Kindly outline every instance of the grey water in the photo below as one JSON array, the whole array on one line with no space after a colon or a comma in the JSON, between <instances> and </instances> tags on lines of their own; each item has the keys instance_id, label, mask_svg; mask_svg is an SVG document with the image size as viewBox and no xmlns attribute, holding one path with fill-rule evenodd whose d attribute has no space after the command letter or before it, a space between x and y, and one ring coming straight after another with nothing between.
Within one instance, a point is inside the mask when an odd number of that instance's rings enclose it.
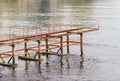
<instances>
[{"instance_id":1,"label":"grey water","mask_svg":"<svg viewBox=\"0 0 120 81\"><path fill-rule=\"evenodd\" d=\"M66 69L66 61L64 65L63 71L59 71L59 67L54 65L54 60L52 59L53 60L50 68L46 67L45 68L45 63L43 61L41 68L42 73L41 74L37 71L38 67L34 62L29 63L28 61L29 69L25 66L25 62L21 61L18 61L20 65L19 67L14 70L16 71L0 66L0 81L119 81L120 79L120 62L120 36L120 1L118 0L0 0L0 35L2 35L8 32L10 28L11 29L25 28L34 27L47 26L47 24L61 23L65 24L70 23L80 23L84 20L89 21L95 20L95 21L99 22L99 31L97 31L89 33L84 34L84 58L83 67L82 69L78 69L80 58L78 61L77 57L73 57L73 62L70 61L70 67L72 68ZM80 53L79 46L72 46L70 52L73 54L79 55ZM52 67L52 65L54 66L56 67Z\"/></svg>"}]
</instances>

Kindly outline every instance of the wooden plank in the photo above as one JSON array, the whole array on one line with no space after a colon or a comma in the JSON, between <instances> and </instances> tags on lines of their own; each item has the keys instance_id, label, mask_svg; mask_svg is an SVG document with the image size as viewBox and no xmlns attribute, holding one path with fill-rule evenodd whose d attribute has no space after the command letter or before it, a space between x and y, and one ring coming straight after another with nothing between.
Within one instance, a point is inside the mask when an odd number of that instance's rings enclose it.
<instances>
[{"instance_id":1,"label":"wooden plank","mask_svg":"<svg viewBox=\"0 0 120 81\"><path fill-rule=\"evenodd\" d=\"M17 67L18 65L18 64L6 63L0 62L0 65L8 67Z\"/></svg>"},{"instance_id":2,"label":"wooden plank","mask_svg":"<svg viewBox=\"0 0 120 81\"><path fill-rule=\"evenodd\" d=\"M40 59L30 57L24 56L18 56L18 58L22 60L35 61L43 61L43 58L38 58Z\"/></svg>"}]
</instances>

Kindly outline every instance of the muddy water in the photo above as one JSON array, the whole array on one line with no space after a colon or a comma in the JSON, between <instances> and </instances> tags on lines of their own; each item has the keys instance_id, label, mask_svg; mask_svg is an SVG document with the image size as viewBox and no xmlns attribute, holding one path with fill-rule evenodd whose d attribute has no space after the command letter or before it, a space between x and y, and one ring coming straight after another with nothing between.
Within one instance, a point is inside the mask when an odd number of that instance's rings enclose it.
<instances>
[{"instance_id":1,"label":"muddy water","mask_svg":"<svg viewBox=\"0 0 120 81\"><path fill-rule=\"evenodd\" d=\"M69 57L68 62L66 62L66 58L62 59L64 64L61 68L59 60L60 58L55 56L51 56L50 59L49 67L45 65L46 60L43 61L41 65L37 62L33 62L17 60L17 58L16 57L17 62L20 66L16 68L8 68L0 66L0 81L119 81L120 79L120 62L120 53L120 37L119 39L120 33L120 1L118 0L0 0L0 34L6 33L9 29L16 28L20 28L36 26L46 26L47 24L56 23L78 23L82 21L83 20L94 20L99 21L99 24L100 30L96 32L90 33L84 35L84 58L80 58L79 56L80 52L79 50L79 46L72 46L70 51L71 55Z\"/></svg>"}]
</instances>

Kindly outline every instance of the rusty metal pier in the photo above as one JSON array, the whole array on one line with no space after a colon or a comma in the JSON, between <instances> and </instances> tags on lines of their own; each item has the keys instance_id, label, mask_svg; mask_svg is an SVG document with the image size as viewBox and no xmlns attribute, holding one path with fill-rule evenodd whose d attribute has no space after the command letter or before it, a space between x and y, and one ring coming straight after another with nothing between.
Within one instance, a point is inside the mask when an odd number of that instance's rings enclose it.
<instances>
[{"instance_id":1,"label":"rusty metal pier","mask_svg":"<svg viewBox=\"0 0 120 81\"><path fill-rule=\"evenodd\" d=\"M31 60L36 61L40 61L42 60L41 55L44 54L46 55L46 58L48 58L48 55L52 54L61 56L61 60L62 60L62 56L66 54L63 54L63 47L66 47L67 49L67 54L69 54L69 47L73 45L78 45L80 46L80 50L81 54L79 55L83 56L83 34L86 33L99 30L98 26L90 28L82 27L81 24L53 24L46 27L38 27L26 28L16 29L10 30L8 34L2 38L1 36L0 41L0 48L4 50L0 51L0 58L1 60L0 65L11 66L15 66L17 65L15 60L15 56L17 56L21 59ZM79 40L72 40L69 38L73 35L79 35ZM57 52L53 52L54 48L55 49L59 50ZM34 51L34 53L33 57L30 57L31 54L33 54ZM6 61L7 58L7 63ZM48 59L47 62L48 64Z\"/></svg>"}]
</instances>

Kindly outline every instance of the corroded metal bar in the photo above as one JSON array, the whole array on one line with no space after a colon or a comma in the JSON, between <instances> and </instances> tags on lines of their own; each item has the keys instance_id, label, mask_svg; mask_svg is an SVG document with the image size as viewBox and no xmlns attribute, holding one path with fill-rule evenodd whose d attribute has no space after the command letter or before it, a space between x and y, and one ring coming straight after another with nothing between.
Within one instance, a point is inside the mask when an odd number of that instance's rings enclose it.
<instances>
[{"instance_id":1,"label":"corroded metal bar","mask_svg":"<svg viewBox=\"0 0 120 81\"><path fill-rule=\"evenodd\" d=\"M60 43L61 51L61 55L63 52L63 37L61 35L60 39Z\"/></svg>"},{"instance_id":2,"label":"corroded metal bar","mask_svg":"<svg viewBox=\"0 0 120 81\"><path fill-rule=\"evenodd\" d=\"M64 54L63 53L63 37L61 35L60 40L61 54ZM61 60L60 58L61 67L63 64L62 59L63 61L63 56L61 55Z\"/></svg>"},{"instance_id":3,"label":"corroded metal bar","mask_svg":"<svg viewBox=\"0 0 120 81\"><path fill-rule=\"evenodd\" d=\"M25 40L24 45L25 56L27 56L28 49L27 44L27 40Z\"/></svg>"},{"instance_id":4,"label":"corroded metal bar","mask_svg":"<svg viewBox=\"0 0 120 81\"><path fill-rule=\"evenodd\" d=\"M67 54L69 54L69 35L67 33Z\"/></svg>"},{"instance_id":5,"label":"corroded metal bar","mask_svg":"<svg viewBox=\"0 0 120 81\"><path fill-rule=\"evenodd\" d=\"M81 33L80 36L80 43L81 55L79 56L83 56L83 33Z\"/></svg>"},{"instance_id":6,"label":"corroded metal bar","mask_svg":"<svg viewBox=\"0 0 120 81\"><path fill-rule=\"evenodd\" d=\"M13 59L12 57L12 63L15 64L15 44L13 44L12 47L12 55Z\"/></svg>"},{"instance_id":7,"label":"corroded metal bar","mask_svg":"<svg viewBox=\"0 0 120 81\"><path fill-rule=\"evenodd\" d=\"M12 38L10 39L0 40L0 42L7 42L12 40L16 41L14 40L19 40L24 39L37 37L42 36L48 34L46 35L50 34L48 35L53 34L57 34L70 31L74 31L84 29L82 28L73 28L75 29L70 29L59 31L55 30L57 31L51 32L49 34L49 32L37 35L30 35L26 36L22 37L24 36ZM13 37L13 36L12 35L12 37Z\"/></svg>"},{"instance_id":8,"label":"corroded metal bar","mask_svg":"<svg viewBox=\"0 0 120 81\"><path fill-rule=\"evenodd\" d=\"M46 44L46 52L48 52L49 45L48 44L48 35L46 33L46 40L45 38Z\"/></svg>"},{"instance_id":9,"label":"corroded metal bar","mask_svg":"<svg viewBox=\"0 0 120 81\"><path fill-rule=\"evenodd\" d=\"M34 31L32 35L27 33L31 33L33 32L28 32L28 29L23 31L23 33L20 33L20 36L18 32L12 33L13 32L8 33L11 34L8 39L6 39L0 40L0 46L12 46L12 50L7 52L7 51L0 53L1 54L11 53L10 54L11 56L15 56L14 51L21 51L25 50L23 51L28 52L28 49L32 49L33 48L37 49L37 50L40 54L41 50L44 51L48 52L48 51L52 49L61 48L61 53L63 53L63 47L66 46L67 48L67 52L69 55L69 46L78 44L79 45L80 45L81 54L83 57L83 33L90 32L98 30L99 29L86 29L81 27L80 29L80 27L76 28L69 28L65 29L64 27L64 30L61 26L64 26L62 25L57 25L61 28L49 27L48 26L48 30L47 32L47 28L43 28L45 29L44 31L46 32L42 32L42 29L40 29L41 34L40 32L39 34L36 28L36 32L34 35ZM76 34L80 35L80 42L72 41L70 41L69 36L72 34ZM38 46L31 47L27 47L27 43L28 39L30 41L34 41L36 42L37 40L38 44ZM20 43L24 43L24 48L22 49L16 49L16 50L14 49L14 45L16 45ZM49 44L48 41L49 43L49 39L55 40L53 39L57 38L59 39L60 37L60 42L59 40L57 44L57 42L53 42ZM40 39L45 40L45 45L44 42L42 46L39 40L39 42L38 42L39 38L42 38ZM63 37L66 36L66 41L63 41ZM41 47L45 47L45 49L41 49ZM3 56L2 54L1 59ZM18 33L18 35L15 34ZM47 57L48 59L48 56Z\"/></svg>"},{"instance_id":10,"label":"corroded metal bar","mask_svg":"<svg viewBox=\"0 0 120 81\"><path fill-rule=\"evenodd\" d=\"M37 54L38 52L38 58L41 58L41 53L40 55L41 49L41 42L40 41L36 41L38 42L38 49Z\"/></svg>"},{"instance_id":11,"label":"corroded metal bar","mask_svg":"<svg viewBox=\"0 0 120 81\"><path fill-rule=\"evenodd\" d=\"M48 42L48 35L46 33L46 40L45 38L46 44L46 52L48 52L49 47ZM49 55L47 53L46 57L46 63L48 66L49 62Z\"/></svg>"}]
</instances>

